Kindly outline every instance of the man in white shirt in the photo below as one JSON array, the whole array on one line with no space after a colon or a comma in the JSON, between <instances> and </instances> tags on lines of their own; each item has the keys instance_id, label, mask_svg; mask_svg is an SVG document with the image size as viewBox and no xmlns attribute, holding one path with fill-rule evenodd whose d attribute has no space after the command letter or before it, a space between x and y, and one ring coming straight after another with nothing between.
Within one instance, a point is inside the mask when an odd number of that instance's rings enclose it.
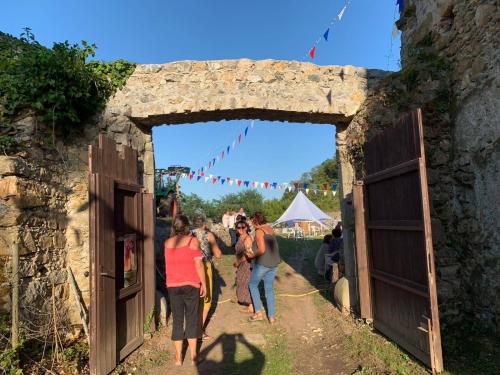
<instances>
[{"instance_id":1,"label":"man in white shirt","mask_svg":"<svg viewBox=\"0 0 500 375\"><path fill-rule=\"evenodd\" d=\"M231 239L231 246L235 246L236 242L236 233L235 226L236 214L232 211L231 210L228 214L228 228Z\"/></svg>"},{"instance_id":2,"label":"man in white shirt","mask_svg":"<svg viewBox=\"0 0 500 375\"><path fill-rule=\"evenodd\" d=\"M229 215L227 211L226 211L222 217L222 224L224 228L228 229L229 227Z\"/></svg>"}]
</instances>

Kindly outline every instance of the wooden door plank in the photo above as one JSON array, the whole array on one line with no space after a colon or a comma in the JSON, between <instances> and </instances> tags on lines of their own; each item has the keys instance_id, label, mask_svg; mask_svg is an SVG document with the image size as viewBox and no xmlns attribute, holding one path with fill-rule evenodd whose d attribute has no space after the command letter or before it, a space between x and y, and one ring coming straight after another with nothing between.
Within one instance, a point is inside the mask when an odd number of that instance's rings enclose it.
<instances>
[{"instance_id":1,"label":"wooden door plank","mask_svg":"<svg viewBox=\"0 0 500 375\"><path fill-rule=\"evenodd\" d=\"M432 345L430 346L432 367L433 371L439 372L443 372L443 365L441 339L437 296L436 279L432 238L430 208L426 167L422 113L420 109L413 115L418 127L418 139L421 158L419 164L420 183L422 199L422 206L427 264L431 318L431 322L432 328L429 332Z\"/></svg>"},{"instance_id":2,"label":"wooden door plank","mask_svg":"<svg viewBox=\"0 0 500 375\"><path fill-rule=\"evenodd\" d=\"M155 259L154 238L155 230L155 214L153 194L147 193L143 193L143 226L144 260L144 307L145 321L150 318L150 313L154 318L155 300L155 273L156 268ZM155 320L152 318L151 325L151 329L155 331Z\"/></svg>"},{"instance_id":3,"label":"wooden door plank","mask_svg":"<svg viewBox=\"0 0 500 375\"><path fill-rule=\"evenodd\" d=\"M89 233L90 263L90 288L89 329L90 351L89 365L91 375L98 375L100 372L99 366L100 360L99 355L97 335L98 330L97 326L99 312L98 309L98 277L97 268L99 265L97 254L97 238L98 234L97 227L96 198L96 175L90 172L89 177ZM90 157L90 164L92 171L95 166L92 160L96 161ZM91 145L89 155L91 155L94 149Z\"/></svg>"},{"instance_id":4,"label":"wooden door plank","mask_svg":"<svg viewBox=\"0 0 500 375\"><path fill-rule=\"evenodd\" d=\"M356 256L358 276L358 283L360 303L361 317L367 320L372 320L372 306L370 284L370 272L368 259L367 244L366 221L363 186L362 182L357 181L353 187L353 199L355 215Z\"/></svg>"}]
</instances>

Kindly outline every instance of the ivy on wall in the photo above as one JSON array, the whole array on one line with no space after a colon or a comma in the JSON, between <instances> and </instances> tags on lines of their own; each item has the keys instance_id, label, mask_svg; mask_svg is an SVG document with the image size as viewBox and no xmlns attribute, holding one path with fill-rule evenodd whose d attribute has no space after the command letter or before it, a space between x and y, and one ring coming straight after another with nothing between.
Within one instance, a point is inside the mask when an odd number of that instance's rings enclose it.
<instances>
[{"instance_id":1,"label":"ivy on wall","mask_svg":"<svg viewBox=\"0 0 500 375\"><path fill-rule=\"evenodd\" d=\"M39 43L29 28L25 28L19 39L0 33L0 151L6 152L12 145L12 133L11 120L24 111L32 110L40 121L52 127L53 131L57 131L66 134L94 114L103 109L108 98L118 89L122 87L135 68L135 64L121 60L109 63L87 60L95 56L96 46L83 41L79 44L71 44L67 41L53 44L52 48L46 48Z\"/></svg>"}]
</instances>

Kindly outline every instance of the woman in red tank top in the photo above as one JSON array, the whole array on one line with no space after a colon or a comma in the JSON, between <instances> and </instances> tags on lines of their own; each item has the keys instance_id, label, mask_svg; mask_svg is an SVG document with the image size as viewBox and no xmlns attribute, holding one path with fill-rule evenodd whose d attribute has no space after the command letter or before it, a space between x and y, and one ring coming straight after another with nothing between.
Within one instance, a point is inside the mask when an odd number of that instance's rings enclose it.
<instances>
[{"instance_id":1,"label":"woman in red tank top","mask_svg":"<svg viewBox=\"0 0 500 375\"><path fill-rule=\"evenodd\" d=\"M199 248L198 240L189 233L189 221L185 215L177 215L172 225L175 235L165 241L165 259L166 283L173 317L172 338L176 350L175 363L179 367L182 363L182 343L184 339L188 339L192 363L196 364L196 349L197 339L200 335L199 302L200 297L204 297L206 292L205 275L202 260L202 254ZM186 323L184 328L184 319Z\"/></svg>"}]
</instances>

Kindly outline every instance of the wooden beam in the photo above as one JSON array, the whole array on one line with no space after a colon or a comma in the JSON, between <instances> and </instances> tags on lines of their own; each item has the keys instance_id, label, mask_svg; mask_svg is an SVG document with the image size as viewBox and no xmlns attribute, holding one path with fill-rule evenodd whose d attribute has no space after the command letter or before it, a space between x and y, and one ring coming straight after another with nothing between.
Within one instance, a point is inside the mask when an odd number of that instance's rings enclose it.
<instances>
[{"instance_id":1,"label":"wooden beam","mask_svg":"<svg viewBox=\"0 0 500 375\"><path fill-rule=\"evenodd\" d=\"M373 320L370 284L370 273L367 241L365 204L364 199L364 187L362 181L357 181L353 187L353 199L355 215L356 258L358 279L358 284L360 303L361 317L367 320Z\"/></svg>"}]
</instances>

